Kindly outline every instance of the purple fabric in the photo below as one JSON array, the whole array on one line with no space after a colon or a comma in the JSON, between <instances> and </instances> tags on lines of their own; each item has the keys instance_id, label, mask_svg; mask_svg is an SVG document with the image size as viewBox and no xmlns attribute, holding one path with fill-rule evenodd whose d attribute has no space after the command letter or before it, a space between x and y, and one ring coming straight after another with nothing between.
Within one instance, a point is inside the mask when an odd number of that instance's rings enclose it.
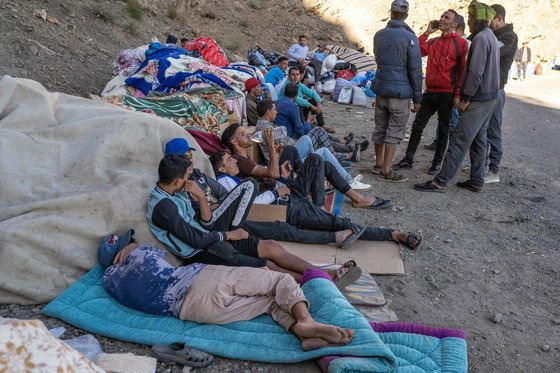
<instances>
[{"instance_id":1,"label":"purple fabric","mask_svg":"<svg viewBox=\"0 0 560 373\"><path fill-rule=\"evenodd\" d=\"M300 280L300 286L302 286L307 282L315 278L324 278L330 280L332 283L332 279L330 275L329 275L324 271L318 268L309 268L304 271L304 272Z\"/></svg>"},{"instance_id":2,"label":"purple fabric","mask_svg":"<svg viewBox=\"0 0 560 373\"><path fill-rule=\"evenodd\" d=\"M370 324L374 330L379 333L392 332L399 332L424 335L434 337L441 339L451 337L466 339L465 334L463 330L432 327L420 324L397 322L384 322L382 323L370 322Z\"/></svg>"}]
</instances>

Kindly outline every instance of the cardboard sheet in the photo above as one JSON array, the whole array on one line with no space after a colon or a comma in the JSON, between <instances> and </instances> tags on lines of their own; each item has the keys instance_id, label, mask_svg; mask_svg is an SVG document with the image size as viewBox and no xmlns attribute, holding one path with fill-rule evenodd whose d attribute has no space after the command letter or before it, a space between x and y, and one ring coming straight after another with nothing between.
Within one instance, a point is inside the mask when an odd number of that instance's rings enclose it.
<instances>
[{"instance_id":1,"label":"cardboard sheet","mask_svg":"<svg viewBox=\"0 0 560 373\"><path fill-rule=\"evenodd\" d=\"M360 240L348 249L342 250L333 245L320 245L302 244L287 242L282 242L282 246L290 252L303 258L311 262L322 263L330 263L341 264L351 259L355 260L359 267L371 274L404 274L404 267L402 257L402 246L396 242L390 241L364 241Z\"/></svg>"}]
</instances>

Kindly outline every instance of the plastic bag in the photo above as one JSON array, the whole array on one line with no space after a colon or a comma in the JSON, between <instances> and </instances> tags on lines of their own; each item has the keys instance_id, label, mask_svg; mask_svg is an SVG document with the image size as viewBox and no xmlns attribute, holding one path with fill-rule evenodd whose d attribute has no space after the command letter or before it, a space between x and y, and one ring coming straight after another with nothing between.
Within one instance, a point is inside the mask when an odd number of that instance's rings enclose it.
<instances>
[{"instance_id":1,"label":"plastic bag","mask_svg":"<svg viewBox=\"0 0 560 373\"><path fill-rule=\"evenodd\" d=\"M338 100L337 102L341 104L352 104L353 87L343 87L339 95Z\"/></svg>"},{"instance_id":2,"label":"plastic bag","mask_svg":"<svg viewBox=\"0 0 560 373\"><path fill-rule=\"evenodd\" d=\"M332 70L336 64L337 60L337 56L333 54L331 54L324 59L322 63L321 74L322 75Z\"/></svg>"},{"instance_id":3,"label":"plastic bag","mask_svg":"<svg viewBox=\"0 0 560 373\"><path fill-rule=\"evenodd\" d=\"M103 352L99 343L93 335L87 334L79 337L65 340L62 341L85 356L91 361L95 362L99 354Z\"/></svg>"},{"instance_id":4,"label":"plastic bag","mask_svg":"<svg viewBox=\"0 0 560 373\"><path fill-rule=\"evenodd\" d=\"M334 91L336 84L336 80L332 79L330 80L328 80L323 83L323 93L331 93Z\"/></svg>"},{"instance_id":5,"label":"plastic bag","mask_svg":"<svg viewBox=\"0 0 560 373\"><path fill-rule=\"evenodd\" d=\"M353 86L355 87L352 87L353 94L352 99L352 104L356 106L360 106L365 107L367 106L367 97L365 93L363 88L357 86Z\"/></svg>"},{"instance_id":6,"label":"plastic bag","mask_svg":"<svg viewBox=\"0 0 560 373\"><path fill-rule=\"evenodd\" d=\"M316 85L316 91L319 93L323 93L323 83L319 82Z\"/></svg>"}]
</instances>

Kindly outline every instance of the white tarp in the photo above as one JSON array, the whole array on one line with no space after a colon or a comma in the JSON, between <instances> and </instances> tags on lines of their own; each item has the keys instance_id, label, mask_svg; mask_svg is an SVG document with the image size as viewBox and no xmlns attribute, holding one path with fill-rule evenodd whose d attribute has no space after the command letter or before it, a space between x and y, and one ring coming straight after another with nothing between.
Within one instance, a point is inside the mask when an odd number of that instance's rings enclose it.
<instances>
[{"instance_id":1,"label":"white tarp","mask_svg":"<svg viewBox=\"0 0 560 373\"><path fill-rule=\"evenodd\" d=\"M184 137L197 149L194 160L196 167L213 176L209 162L200 148L186 131L171 121L148 114L132 112L101 102L48 91L36 81L0 76L0 303L43 303L51 300L97 262L96 256L97 246L103 235L128 228L135 228L139 242L155 242L147 226L145 214L148 195L157 178L157 167L162 156L165 143L175 137Z\"/></svg>"}]
</instances>

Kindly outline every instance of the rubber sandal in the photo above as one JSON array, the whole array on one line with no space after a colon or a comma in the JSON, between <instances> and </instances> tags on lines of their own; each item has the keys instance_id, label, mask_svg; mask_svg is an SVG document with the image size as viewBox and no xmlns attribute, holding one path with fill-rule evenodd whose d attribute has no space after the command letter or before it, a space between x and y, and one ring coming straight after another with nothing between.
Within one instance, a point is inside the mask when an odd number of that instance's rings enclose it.
<instances>
[{"instance_id":1,"label":"rubber sandal","mask_svg":"<svg viewBox=\"0 0 560 373\"><path fill-rule=\"evenodd\" d=\"M341 266L344 268L357 267L357 264L355 260L351 259L347 261Z\"/></svg>"},{"instance_id":2,"label":"rubber sandal","mask_svg":"<svg viewBox=\"0 0 560 373\"><path fill-rule=\"evenodd\" d=\"M362 141L360 144L359 143L362 152L364 152L369 146L369 141L367 140Z\"/></svg>"},{"instance_id":3,"label":"rubber sandal","mask_svg":"<svg viewBox=\"0 0 560 373\"><path fill-rule=\"evenodd\" d=\"M428 192L445 193L445 188L438 188L431 180L424 183L418 184L413 185L413 189L423 192Z\"/></svg>"},{"instance_id":4,"label":"rubber sandal","mask_svg":"<svg viewBox=\"0 0 560 373\"><path fill-rule=\"evenodd\" d=\"M344 240L339 246L339 248L343 249L347 249L348 248L356 242L366 230L367 226L366 226L361 227L357 226L352 228L352 229L354 233ZM354 265L355 267L355 263L354 261Z\"/></svg>"},{"instance_id":5,"label":"rubber sandal","mask_svg":"<svg viewBox=\"0 0 560 373\"><path fill-rule=\"evenodd\" d=\"M165 362L169 362L192 367L205 367L212 363L213 359L212 355L190 347L183 343L173 343L168 345L162 344L155 345L152 347L153 355L160 361Z\"/></svg>"},{"instance_id":6,"label":"rubber sandal","mask_svg":"<svg viewBox=\"0 0 560 373\"><path fill-rule=\"evenodd\" d=\"M420 234L413 232L408 232L406 241L402 244L408 248L412 250L413 250L417 249L420 245L422 241L422 238ZM417 241L416 245L412 243L416 240L418 240Z\"/></svg>"},{"instance_id":7,"label":"rubber sandal","mask_svg":"<svg viewBox=\"0 0 560 373\"><path fill-rule=\"evenodd\" d=\"M373 204L367 207L370 208L374 210L380 210L385 209L391 206L392 206L392 201L387 199L384 199L380 197L374 197L377 199L372 203Z\"/></svg>"},{"instance_id":8,"label":"rubber sandal","mask_svg":"<svg viewBox=\"0 0 560 373\"><path fill-rule=\"evenodd\" d=\"M342 275L342 276L335 279L334 278L334 283L339 290L343 290L344 289L349 285L356 282L361 276L362 272L362 271L359 267L354 266L350 267L349 267L347 272Z\"/></svg>"},{"instance_id":9,"label":"rubber sandal","mask_svg":"<svg viewBox=\"0 0 560 373\"><path fill-rule=\"evenodd\" d=\"M354 138L354 134L351 132L347 134L344 138L345 141L346 139L346 144L349 144Z\"/></svg>"},{"instance_id":10,"label":"rubber sandal","mask_svg":"<svg viewBox=\"0 0 560 373\"><path fill-rule=\"evenodd\" d=\"M386 174L382 172L379 173L378 180L388 182L396 183L400 183L407 182L409 178L392 170L391 170Z\"/></svg>"}]
</instances>

